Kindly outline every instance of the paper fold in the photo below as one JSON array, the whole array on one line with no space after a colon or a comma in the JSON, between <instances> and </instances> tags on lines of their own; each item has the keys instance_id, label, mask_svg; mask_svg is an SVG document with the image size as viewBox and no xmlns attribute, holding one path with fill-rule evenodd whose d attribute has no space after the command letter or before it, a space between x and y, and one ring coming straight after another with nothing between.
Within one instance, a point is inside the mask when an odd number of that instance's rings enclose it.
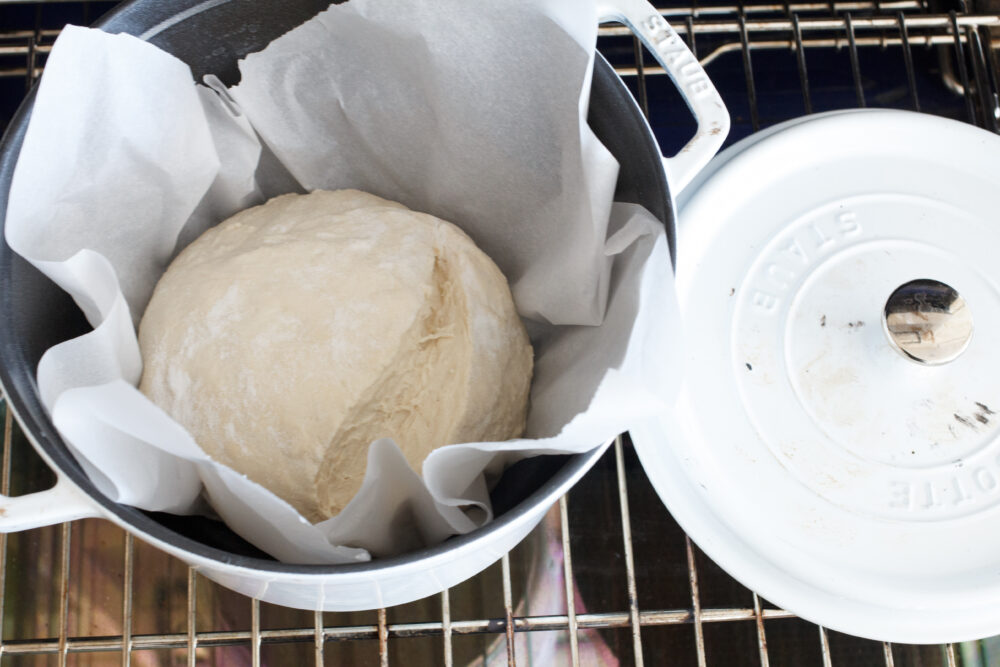
<instances>
[{"instance_id":1,"label":"paper fold","mask_svg":"<svg viewBox=\"0 0 1000 667\"><path fill-rule=\"evenodd\" d=\"M48 350L38 368L39 389L58 430L99 489L117 502L181 514L200 511L205 499L236 533L282 561L304 563L350 562L412 550L476 528L491 518L486 474L529 455L586 452L660 409L677 386L672 370L679 339L669 254L662 226L640 206L612 202L619 165L585 123L597 25L593 6L573 0L512 0L473 6L458 0L355 0L333 7L241 62L242 82L229 90L212 77L196 85L183 62L136 38L68 26L56 42L41 83L11 188L5 231L8 244L72 295L95 330ZM518 441L443 446L427 457L420 474L410 469L393 441L372 442L362 490L340 515L312 526L284 501L237 473L210 460L185 430L136 390L142 367L134 329L156 282L174 254L212 224L280 192L349 188L365 190L457 223L497 262L510 281L518 309L532 333L536 361L527 431Z\"/></svg>"}]
</instances>

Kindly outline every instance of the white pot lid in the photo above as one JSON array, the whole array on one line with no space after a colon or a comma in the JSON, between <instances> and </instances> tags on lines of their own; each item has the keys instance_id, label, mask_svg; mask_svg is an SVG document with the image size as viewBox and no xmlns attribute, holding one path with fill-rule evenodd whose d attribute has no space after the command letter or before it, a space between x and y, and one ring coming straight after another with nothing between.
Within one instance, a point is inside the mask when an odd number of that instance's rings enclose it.
<instances>
[{"instance_id":1,"label":"white pot lid","mask_svg":"<svg viewBox=\"0 0 1000 667\"><path fill-rule=\"evenodd\" d=\"M632 429L633 441L649 477L669 509L702 549L738 579L773 602L819 624L856 635L908 643L952 642L1000 633L1000 137L962 123L910 112L871 110L808 116L749 138L720 155L682 197L679 209L677 286L684 329L685 380L674 413ZM905 285L888 317L884 314L891 295Z\"/></svg>"}]
</instances>

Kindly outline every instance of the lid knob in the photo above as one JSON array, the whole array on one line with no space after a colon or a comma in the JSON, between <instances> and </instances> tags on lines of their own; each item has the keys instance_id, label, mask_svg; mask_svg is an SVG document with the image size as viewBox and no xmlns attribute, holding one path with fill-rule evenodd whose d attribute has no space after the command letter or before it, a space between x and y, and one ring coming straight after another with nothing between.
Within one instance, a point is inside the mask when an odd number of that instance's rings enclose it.
<instances>
[{"instance_id":1,"label":"lid knob","mask_svg":"<svg viewBox=\"0 0 1000 667\"><path fill-rule=\"evenodd\" d=\"M959 357L967 347L973 332L972 315L964 299L951 286L935 280L919 279L905 283L894 291L887 300L883 313L883 326L892 345L908 358L921 364L934 365L948 363Z\"/></svg>"}]
</instances>

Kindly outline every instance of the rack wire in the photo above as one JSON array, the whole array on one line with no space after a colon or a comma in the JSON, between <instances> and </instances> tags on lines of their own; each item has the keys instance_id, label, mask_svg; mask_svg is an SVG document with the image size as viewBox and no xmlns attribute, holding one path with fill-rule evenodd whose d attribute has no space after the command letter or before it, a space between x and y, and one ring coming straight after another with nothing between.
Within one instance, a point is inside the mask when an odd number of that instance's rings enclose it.
<instances>
[{"instance_id":1,"label":"rack wire","mask_svg":"<svg viewBox=\"0 0 1000 667\"><path fill-rule=\"evenodd\" d=\"M559 500L536 531L488 571L444 593L410 605L355 614L315 613L284 609L231 593L104 520L86 520L0 537L0 665L217 665L354 664L533 665L563 664L824 665L978 665L997 655L993 639L959 645L919 647L864 641L814 626L771 604L729 578L684 535L654 494L624 436L570 494ZM717 84L734 116L733 140L800 113L855 106L896 106L956 117L993 131L998 131L1000 16L978 6L929 4L923 0L692 4L660 10L688 42ZM665 147L675 144L690 127L667 111L673 93L660 68L649 65L631 34L618 26L603 26L598 45L632 89ZM32 25L5 26L0 12L0 123L6 122L16 101L38 78L60 28L48 26L40 7ZM43 488L53 479L32 452L0 396L3 426L0 492L17 494ZM83 3L84 18L94 18L111 3Z\"/></svg>"}]
</instances>

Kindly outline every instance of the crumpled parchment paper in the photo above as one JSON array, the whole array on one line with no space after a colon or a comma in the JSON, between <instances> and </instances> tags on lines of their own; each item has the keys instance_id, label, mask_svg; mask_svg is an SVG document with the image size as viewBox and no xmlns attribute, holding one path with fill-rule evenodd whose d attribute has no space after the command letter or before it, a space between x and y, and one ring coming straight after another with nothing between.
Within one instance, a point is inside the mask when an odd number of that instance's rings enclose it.
<instances>
[{"instance_id":1,"label":"crumpled parchment paper","mask_svg":"<svg viewBox=\"0 0 1000 667\"><path fill-rule=\"evenodd\" d=\"M406 551L480 526L491 518L487 484L506 464L531 455L588 452L659 409L675 390L679 337L669 254L662 226L640 206L612 202L618 165L586 124L597 24L594 6L579 0L499 0L487 4L448 0L355 0L332 7L241 62L241 82L229 90L213 77L197 83L180 60L134 37L68 26L50 54L11 187L5 231L9 245L73 296L95 330L49 349L38 366L38 383L44 404L74 454L101 491L120 503L179 514L205 511L205 502L240 535L283 562L336 564ZM205 228L286 190L359 188L452 221L467 231L504 271L533 339L536 361L527 431L521 440L441 446L426 459L418 475L390 439L371 443L365 484L350 505L336 517L312 526L284 501L232 470L209 459L188 433L135 389L143 367L134 331L156 282L174 255Z\"/></svg>"}]
</instances>

